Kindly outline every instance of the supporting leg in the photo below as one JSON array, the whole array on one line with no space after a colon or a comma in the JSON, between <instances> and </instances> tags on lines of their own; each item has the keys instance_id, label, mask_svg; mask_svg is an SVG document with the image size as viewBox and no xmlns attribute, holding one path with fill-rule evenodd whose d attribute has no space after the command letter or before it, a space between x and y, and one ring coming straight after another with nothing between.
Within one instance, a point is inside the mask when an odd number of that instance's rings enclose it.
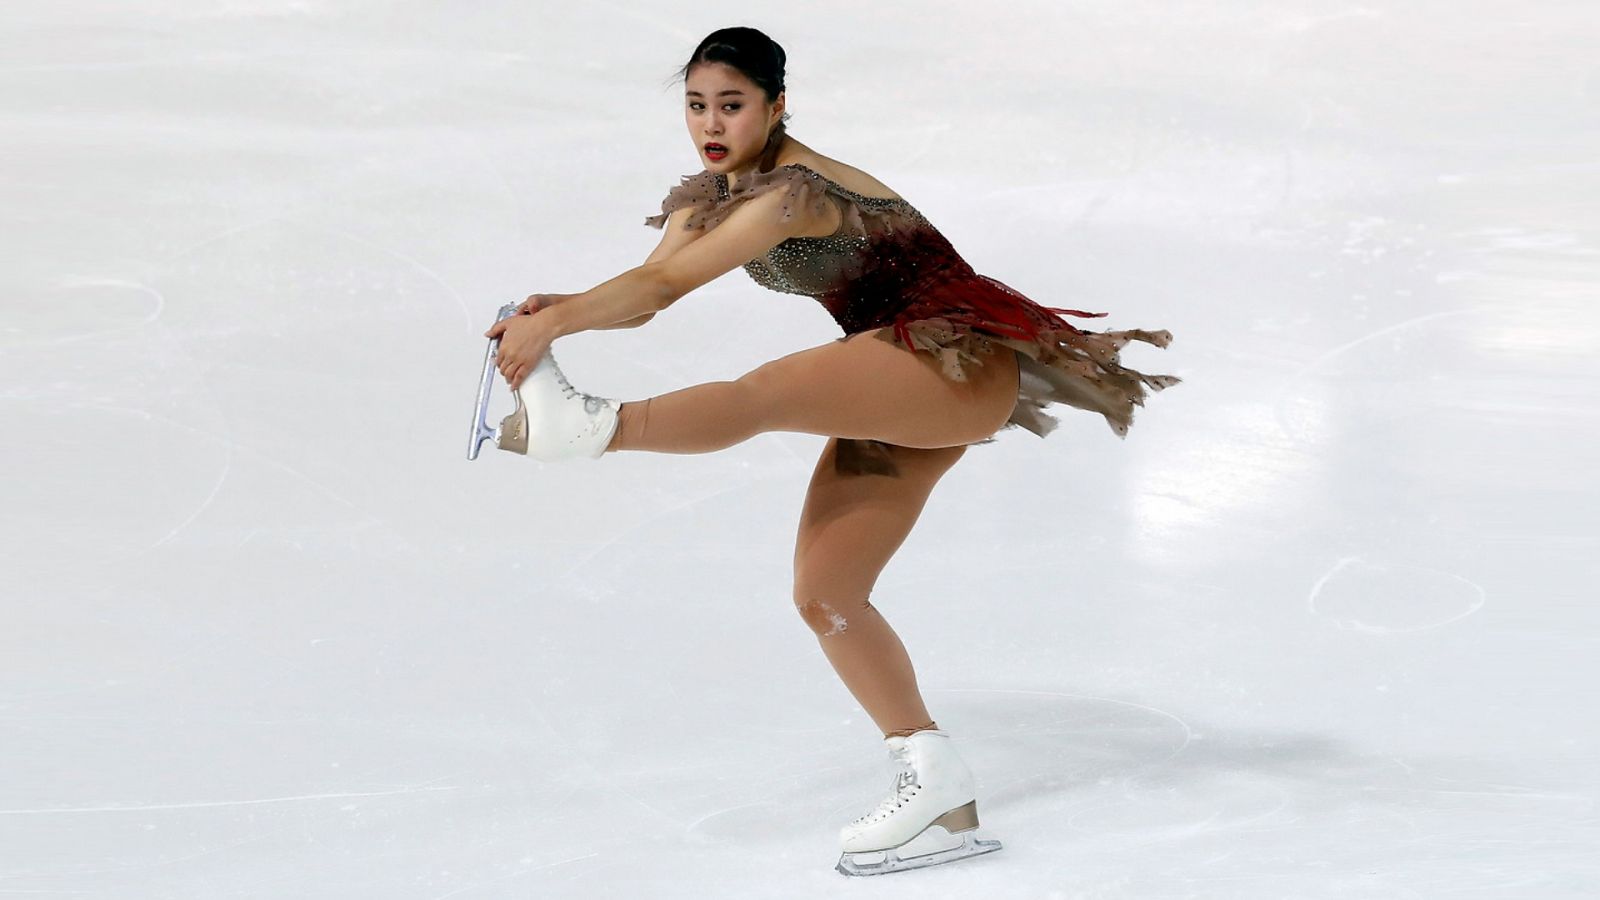
<instances>
[{"instance_id":1,"label":"supporting leg","mask_svg":"<svg viewBox=\"0 0 1600 900\"><path fill-rule=\"evenodd\" d=\"M887 738L938 728L922 700L910 656L897 634L868 598L882 569L908 536L938 479L965 453L965 446L925 450L893 446L897 476L839 474L834 462L839 440L829 440L814 472L801 517L795 553L794 601L841 680Z\"/></svg>"},{"instance_id":2,"label":"supporting leg","mask_svg":"<svg viewBox=\"0 0 1600 900\"><path fill-rule=\"evenodd\" d=\"M918 731L936 729L919 691L913 664L902 642L884 617L870 602L863 600L855 608L844 613L823 601L812 598L798 604L802 616L817 634L821 647L838 675L885 736L896 735L907 736Z\"/></svg>"}]
</instances>

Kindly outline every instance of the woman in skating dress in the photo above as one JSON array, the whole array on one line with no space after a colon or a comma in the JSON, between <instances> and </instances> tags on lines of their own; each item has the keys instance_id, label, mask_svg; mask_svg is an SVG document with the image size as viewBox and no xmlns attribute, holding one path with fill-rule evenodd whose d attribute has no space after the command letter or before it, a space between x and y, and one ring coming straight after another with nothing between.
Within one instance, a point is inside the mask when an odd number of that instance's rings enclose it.
<instances>
[{"instance_id":1,"label":"woman in skating dress","mask_svg":"<svg viewBox=\"0 0 1600 900\"><path fill-rule=\"evenodd\" d=\"M843 829L840 872L862 874L931 865L998 849L998 841L978 841L974 778L924 705L906 649L868 598L882 569L909 534L937 481L972 445L989 443L998 430L1020 426L1042 437L1058 423L1042 410L1054 402L1098 413L1122 437L1146 394L1180 382L1171 375L1147 375L1121 364L1118 351L1132 339L1165 348L1168 331L1082 331L1060 317L1106 314L1040 306L992 278L977 274L913 205L864 172L819 154L786 134L783 49L755 28L727 28L708 35L684 67L687 127L706 168L681 180L646 224L666 230L646 263L578 295L534 295L485 334L501 338L497 364L518 402L497 433L497 446L547 461L599 457L606 452L711 453L772 430L827 436L801 512L794 559L793 601L840 677L877 725L900 771L891 796ZM549 352L557 336L592 329L640 326L689 292L740 265L764 288L815 297L842 327L844 337L768 362L734 381L709 383L626 403L575 391Z\"/></svg>"}]
</instances>

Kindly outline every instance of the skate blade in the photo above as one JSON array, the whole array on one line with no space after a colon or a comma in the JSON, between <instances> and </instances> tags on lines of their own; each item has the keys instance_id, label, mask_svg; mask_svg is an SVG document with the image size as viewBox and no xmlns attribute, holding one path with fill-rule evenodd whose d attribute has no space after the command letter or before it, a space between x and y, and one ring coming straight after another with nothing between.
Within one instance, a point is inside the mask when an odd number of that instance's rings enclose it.
<instances>
[{"instance_id":1,"label":"skate blade","mask_svg":"<svg viewBox=\"0 0 1600 900\"><path fill-rule=\"evenodd\" d=\"M875 851L847 852L842 855L836 867L841 874L856 876L883 874L940 865L999 850L1002 846L998 840L979 840L973 831L962 832L960 841L953 846L948 846L954 837L940 827L931 827L900 847Z\"/></svg>"},{"instance_id":2,"label":"skate blade","mask_svg":"<svg viewBox=\"0 0 1600 900\"><path fill-rule=\"evenodd\" d=\"M496 373L495 361L497 356L500 339L496 337L489 340L486 349L469 440L468 459L475 460L484 441L494 439L498 446L499 432L488 427L487 414L490 393ZM515 314L516 304L506 304L499 308L496 322Z\"/></svg>"}]
</instances>

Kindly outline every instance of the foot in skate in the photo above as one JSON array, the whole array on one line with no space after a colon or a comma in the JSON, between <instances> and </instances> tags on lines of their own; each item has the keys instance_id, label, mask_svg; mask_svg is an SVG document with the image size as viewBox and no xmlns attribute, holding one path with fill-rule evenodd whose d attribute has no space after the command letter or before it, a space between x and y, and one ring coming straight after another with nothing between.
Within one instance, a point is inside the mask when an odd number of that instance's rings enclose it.
<instances>
[{"instance_id":1,"label":"foot in skate","mask_svg":"<svg viewBox=\"0 0 1600 900\"><path fill-rule=\"evenodd\" d=\"M977 839L975 832L978 827L974 777L953 748L948 732L927 729L905 737L894 736L884 739L892 758L901 766L891 794L873 810L840 830L843 851L836 870L847 875L870 875L942 864L1001 849L999 841Z\"/></svg>"},{"instance_id":2,"label":"foot in skate","mask_svg":"<svg viewBox=\"0 0 1600 900\"><path fill-rule=\"evenodd\" d=\"M572 387L560 369L552 353L547 351L513 394L516 404L514 411L503 419L494 436L499 449L523 454L545 462L579 458L598 459L605 451L617 427L620 402L580 392Z\"/></svg>"}]
</instances>

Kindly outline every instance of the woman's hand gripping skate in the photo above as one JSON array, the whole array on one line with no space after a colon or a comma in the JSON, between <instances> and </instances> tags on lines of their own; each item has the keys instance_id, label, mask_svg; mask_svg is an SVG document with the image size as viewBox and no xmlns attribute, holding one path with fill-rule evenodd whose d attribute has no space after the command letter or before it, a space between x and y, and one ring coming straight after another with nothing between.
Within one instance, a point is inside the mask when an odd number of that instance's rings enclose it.
<instances>
[{"instance_id":1,"label":"woman's hand gripping skate","mask_svg":"<svg viewBox=\"0 0 1600 900\"><path fill-rule=\"evenodd\" d=\"M556 335L546 322L541 322L535 313L575 296L567 294L534 294L517 307L516 315L498 321L485 332L485 338L501 337L496 356L496 366L513 391L519 388L521 383L548 351Z\"/></svg>"}]
</instances>

